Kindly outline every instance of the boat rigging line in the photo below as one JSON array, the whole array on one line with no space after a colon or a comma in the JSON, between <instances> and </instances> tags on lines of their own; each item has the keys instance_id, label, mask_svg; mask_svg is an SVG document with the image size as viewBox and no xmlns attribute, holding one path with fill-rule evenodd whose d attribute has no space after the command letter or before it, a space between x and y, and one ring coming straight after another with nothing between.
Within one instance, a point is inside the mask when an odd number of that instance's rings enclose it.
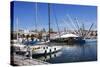
<instances>
[{"instance_id":1,"label":"boat rigging line","mask_svg":"<svg viewBox=\"0 0 100 67\"><path fill-rule=\"evenodd\" d=\"M57 18L56 14L55 9L51 9L53 10L53 14L55 18L55 20L57 27L59 35L60 38L61 36L61 35L59 27Z\"/></svg>"},{"instance_id":2,"label":"boat rigging line","mask_svg":"<svg viewBox=\"0 0 100 67\"><path fill-rule=\"evenodd\" d=\"M49 27L48 25L49 29L49 33L48 38L50 41L50 23L51 25L50 16L50 3L48 3L48 21Z\"/></svg>"},{"instance_id":3,"label":"boat rigging line","mask_svg":"<svg viewBox=\"0 0 100 67\"><path fill-rule=\"evenodd\" d=\"M70 15L67 14L67 16L72 25L73 28L75 33L78 34L76 26L75 26L73 21L70 16Z\"/></svg>"},{"instance_id":4,"label":"boat rigging line","mask_svg":"<svg viewBox=\"0 0 100 67\"><path fill-rule=\"evenodd\" d=\"M84 35L85 39L91 30L94 24L92 23L88 31L88 32Z\"/></svg>"}]
</instances>

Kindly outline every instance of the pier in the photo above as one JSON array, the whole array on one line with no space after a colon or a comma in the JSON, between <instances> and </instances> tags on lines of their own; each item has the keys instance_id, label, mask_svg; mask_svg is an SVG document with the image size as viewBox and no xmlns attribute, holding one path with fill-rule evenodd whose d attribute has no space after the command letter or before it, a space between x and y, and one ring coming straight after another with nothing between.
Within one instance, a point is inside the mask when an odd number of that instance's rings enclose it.
<instances>
[{"instance_id":1,"label":"pier","mask_svg":"<svg viewBox=\"0 0 100 67\"><path fill-rule=\"evenodd\" d=\"M33 58L31 59L25 56L14 54L13 58L12 56L13 60L11 60L11 64L12 62L14 66L25 66L38 65L46 64L50 64L50 63L39 60Z\"/></svg>"}]
</instances>

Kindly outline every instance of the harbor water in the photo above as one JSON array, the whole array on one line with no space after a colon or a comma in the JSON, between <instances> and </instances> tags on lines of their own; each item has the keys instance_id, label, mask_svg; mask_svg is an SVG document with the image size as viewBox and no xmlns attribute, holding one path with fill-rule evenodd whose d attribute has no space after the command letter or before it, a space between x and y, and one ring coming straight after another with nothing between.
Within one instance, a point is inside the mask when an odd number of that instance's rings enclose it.
<instances>
[{"instance_id":1,"label":"harbor water","mask_svg":"<svg viewBox=\"0 0 100 67\"><path fill-rule=\"evenodd\" d=\"M56 63L63 63L76 62L91 61L96 61L97 59L97 41L91 40L88 41L87 40L85 44L75 44L69 45L65 43L50 43L50 45L55 45L62 46L62 47L61 51L51 54L47 55L43 56L45 55L41 56L36 56L36 58L33 54L33 58L48 62L53 64Z\"/></svg>"}]
</instances>

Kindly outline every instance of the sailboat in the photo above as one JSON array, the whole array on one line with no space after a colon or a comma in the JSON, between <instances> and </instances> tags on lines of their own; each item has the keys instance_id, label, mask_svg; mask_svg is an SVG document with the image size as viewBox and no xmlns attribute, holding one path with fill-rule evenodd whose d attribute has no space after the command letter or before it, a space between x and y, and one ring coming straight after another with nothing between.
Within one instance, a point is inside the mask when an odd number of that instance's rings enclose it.
<instances>
[{"instance_id":1,"label":"sailboat","mask_svg":"<svg viewBox=\"0 0 100 67\"><path fill-rule=\"evenodd\" d=\"M75 33L74 34L72 33L66 33L62 35L60 33L60 36L55 36L55 38L51 39L51 42L55 42L64 43L73 44L77 43L78 44L82 44L86 43L87 38L89 33L90 32L92 27L93 27L93 23L92 23L86 33L86 30L85 32L84 25L83 23L82 26L83 28L79 27L78 21L79 20L75 19L76 23L77 26L75 26L79 29L78 30L74 30ZM70 17L67 17L70 19L71 23L74 23Z\"/></svg>"},{"instance_id":2,"label":"sailboat","mask_svg":"<svg viewBox=\"0 0 100 67\"><path fill-rule=\"evenodd\" d=\"M37 39L35 42L32 42L32 41L25 41L25 42L21 42L22 43L18 42L13 44L14 50L15 52L17 52L17 53L23 53L27 55L27 54L30 55L30 52L32 55L39 55L40 54L40 55L43 55L43 54L51 54L51 53L54 53L60 51L62 47L61 46L51 46L51 45L46 45L43 43L40 42L38 43ZM48 15L50 15L50 12L49 11L50 11L50 8L49 7L51 6L48 4ZM18 21L17 21L17 34L18 34ZM19 41L18 35L17 35L17 41ZM50 17L49 17L49 23L50 23ZM36 8L37 8L37 3L36 3ZM49 39L50 39L50 36L49 36ZM50 28L50 25L49 28ZM50 31L50 29L49 30ZM37 11L37 10L36 10ZM40 44L39 44L40 43Z\"/></svg>"},{"instance_id":3,"label":"sailboat","mask_svg":"<svg viewBox=\"0 0 100 67\"><path fill-rule=\"evenodd\" d=\"M82 37L78 35L72 33L68 33L62 34L61 33L59 30L59 27L57 21L56 14L55 17L58 30L58 32L59 34L49 41L53 42L62 43L66 43L70 44L79 43L84 44L85 43L85 39ZM72 23L73 23L72 19L69 17L68 17L71 22ZM79 32L75 30L74 29L75 33L79 34Z\"/></svg>"},{"instance_id":4,"label":"sailboat","mask_svg":"<svg viewBox=\"0 0 100 67\"><path fill-rule=\"evenodd\" d=\"M43 45L35 45L32 49L32 54L35 55L41 55L54 53L59 51L63 48L61 46L57 46L45 45L41 44ZM48 16L49 28L49 35L48 42L50 42L50 4L48 2Z\"/></svg>"}]
</instances>

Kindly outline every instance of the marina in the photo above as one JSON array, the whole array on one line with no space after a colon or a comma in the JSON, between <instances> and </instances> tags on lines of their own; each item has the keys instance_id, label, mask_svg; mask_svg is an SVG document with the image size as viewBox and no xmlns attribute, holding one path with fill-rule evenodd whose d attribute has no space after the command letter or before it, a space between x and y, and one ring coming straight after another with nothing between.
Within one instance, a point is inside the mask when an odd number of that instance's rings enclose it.
<instances>
[{"instance_id":1,"label":"marina","mask_svg":"<svg viewBox=\"0 0 100 67\"><path fill-rule=\"evenodd\" d=\"M91 14L90 12L91 11L86 8L90 6L79 6L78 4L77 6L69 5L58 4L46 3L39 3L35 2L31 3L15 1L10 3L12 4L11 5L15 7L10 8L14 11L11 12L14 13L11 17L13 17L11 24L12 25L11 30L11 65L18 66L38 65L45 64L51 64L62 63L77 62L92 61L96 61L97 59L97 31L95 11ZM82 10L83 7L84 7L84 10L87 10L86 16L83 10L82 12L84 13L80 13L80 10ZM20 6L15 6L18 5L18 4L21 6L28 6L24 9L19 7ZM92 18L94 22L93 23L90 17L93 13L93 18ZM75 11L76 14L79 13L79 18L77 14L76 16L73 11ZM67 7L69 11L66 15L66 13ZM94 7L90 9L96 9L96 7ZM82 16L85 16L89 18L85 18ZM73 7L75 7L79 10L77 10ZM28 12L28 15L23 15L26 14L27 14ZM66 6L66 10L64 10L65 8ZM25 14L24 11L27 12ZM72 14L69 13L70 11ZM59 12L60 10L61 12L61 13ZM45 12L45 14L42 13ZM28 9L29 7L29 11ZM22 13L23 10L23 14ZM13 16L14 15L16 16ZM88 22L90 23L87 23ZM26 9L26 11L25 10Z\"/></svg>"},{"instance_id":2,"label":"marina","mask_svg":"<svg viewBox=\"0 0 100 67\"><path fill-rule=\"evenodd\" d=\"M37 52L40 54L36 54L36 53L32 55L32 57L33 58L29 59L30 58L28 57L25 58L29 58L27 60L31 60L34 59L32 60L36 59L39 60L43 62L43 61L46 63L43 63L36 61L36 64L34 60L34 62L32 61L30 61L30 64L27 63L25 59L25 62L23 59L23 63L19 63L25 65L39 64L45 64L58 63L77 62L84 61L82 62L87 61L92 61L90 60L95 61L97 60L97 45L95 44L97 44L95 40L93 41L94 40L90 41L90 39L87 43L83 44L77 44L69 45L65 43L51 43L52 46L56 46L54 45L59 46L60 45L61 46L62 44L62 49L60 51L52 53L48 53L42 54L39 53L40 51ZM24 57L22 58L20 56L24 56L22 54L18 55L20 54L17 54L13 56L16 57L17 55L17 58L20 57L21 59L17 60L19 59L14 58L16 59L15 60L19 62L20 61L21 61ZM26 63L28 64L24 64L24 62Z\"/></svg>"},{"instance_id":3,"label":"marina","mask_svg":"<svg viewBox=\"0 0 100 67\"><path fill-rule=\"evenodd\" d=\"M54 53L46 54L36 54L38 55L34 54L33 54L31 59L28 58L30 57L26 57L21 54L21 55L16 54L14 55L15 63L19 62L17 63L20 65L34 65L35 63L35 65L39 64L39 65L43 64L62 63L77 62L84 61L82 62L87 61L96 61L97 59L97 48L96 41L89 41L85 44L78 44L70 45L63 43L52 43L51 45L57 46L62 45L62 49L59 51ZM37 61L33 59L35 59L39 60ZM27 63L29 59L29 61L31 62Z\"/></svg>"},{"instance_id":4,"label":"marina","mask_svg":"<svg viewBox=\"0 0 100 67\"><path fill-rule=\"evenodd\" d=\"M96 43L97 45L96 41L94 42L95 41L91 41L89 42L88 42L84 44L79 44L69 45L64 43L60 44L62 43L52 44L53 45L62 45L62 50L60 52L53 54L49 55L49 59L48 60L48 56L44 59L42 57L44 57L44 56L36 58L38 59L42 58L41 60L44 60L47 62L55 64L56 63L65 63L74 62L78 62L82 61L80 62L89 61L96 61L97 59L97 47Z\"/></svg>"}]
</instances>

